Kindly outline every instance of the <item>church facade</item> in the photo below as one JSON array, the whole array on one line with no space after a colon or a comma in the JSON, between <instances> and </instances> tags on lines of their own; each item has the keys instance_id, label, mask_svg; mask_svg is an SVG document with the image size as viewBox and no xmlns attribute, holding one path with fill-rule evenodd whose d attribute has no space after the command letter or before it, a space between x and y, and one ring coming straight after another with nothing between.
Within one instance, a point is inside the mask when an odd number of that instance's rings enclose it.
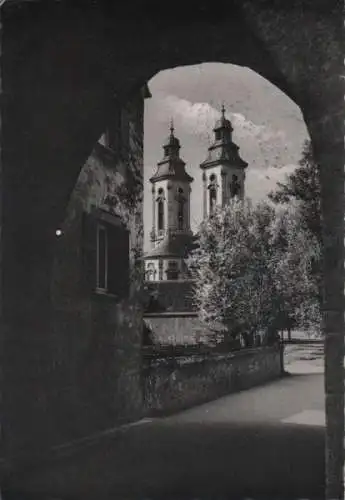
<instances>
[{"instance_id":1,"label":"church facade","mask_svg":"<svg viewBox=\"0 0 345 500\"><path fill-rule=\"evenodd\" d=\"M145 281L181 281L190 279L185 261L190 251L195 245L195 238L190 226L190 204L193 178L186 172L186 164L180 156L180 141L175 137L173 125L171 125L170 134L163 145L164 154L162 160L158 162L156 172L150 179L152 186L152 214L151 249L145 256ZM234 197L244 198L245 170L248 164L239 156L239 147L233 142L232 137L233 128L231 123L225 116L225 110L223 105L221 112L221 116L214 126L214 141L208 149L207 157L200 165L203 183L203 219L211 216L217 206L224 206Z\"/></svg>"}]
</instances>

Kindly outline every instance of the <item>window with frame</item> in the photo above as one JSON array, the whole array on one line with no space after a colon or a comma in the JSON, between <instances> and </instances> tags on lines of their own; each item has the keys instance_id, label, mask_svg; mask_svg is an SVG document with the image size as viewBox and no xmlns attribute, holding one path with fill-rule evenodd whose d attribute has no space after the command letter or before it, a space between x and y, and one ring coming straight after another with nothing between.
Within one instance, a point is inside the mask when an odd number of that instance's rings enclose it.
<instances>
[{"instance_id":1,"label":"window with frame","mask_svg":"<svg viewBox=\"0 0 345 500\"><path fill-rule=\"evenodd\" d=\"M160 258L159 263L159 274L158 278L160 281L163 280L163 262Z\"/></svg>"},{"instance_id":2,"label":"window with frame","mask_svg":"<svg viewBox=\"0 0 345 500\"><path fill-rule=\"evenodd\" d=\"M127 297L129 293L130 281L130 247L129 238L130 234L128 230L122 223L120 218L101 210L97 210L92 214L85 214L84 219L84 251L83 282L86 289L100 293L115 296L121 299Z\"/></svg>"},{"instance_id":3,"label":"window with frame","mask_svg":"<svg viewBox=\"0 0 345 500\"><path fill-rule=\"evenodd\" d=\"M96 278L96 287L98 290L107 291L108 287L108 239L107 228L104 224L100 223L97 226L97 255Z\"/></svg>"},{"instance_id":4,"label":"window with frame","mask_svg":"<svg viewBox=\"0 0 345 500\"><path fill-rule=\"evenodd\" d=\"M217 193L216 188L215 186L211 186L209 190L209 200L210 214L212 215L214 212L216 207L217 197Z\"/></svg>"},{"instance_id":5,"label":"window with frame","mask_svg":"<svg viewBox=\"0 0 345 500\"><path fill-rule=\"evenodd\" d=\"M149 281L154 281L156 280L156 276L157 272L153 263L149 263L147 266L146 275L146 280Z\"/></svg>"},{"instance_id":6,"label":"window with frame","mask_svg":"<svg viewBox=\"0 0 345 500\"><path fill-rule=\"evenodd\" d=\"M164 229L164 203L162 199L161 198L158 202L158 231L163 231Z\"/></svg>"},{"instance_id":7,"label":"window with frame","mask_svg":"<svg viewBox=\"0 0 345 500\"><path fill-rule=\"evenodd\" d=\"M178 202L178 215L177 213L178 221L178 228L179 230L183 230L184 228L184 214L185 200L182 194L183 192L183 190L181 194L181 192L179 193Z\"/></svg>"},{"instance_id":8,"label":"window with frame","mask_svg":"<svg viewBox=\"0 0 345 500\"><path fill-rule=\"evenodd\" d=\"M175 261L168 261L168 265L166 273L167 275L167 279L172 280L177 280L179 276L179 274L178 263Z\"/></svg>"},{"instance_id":9,"label":"window with frame","mask_svg":"<svg viewBox=\"0 0 345 500\"><path fill-rule=\"evenodd\" d=\"M209 214L211 215L215 212L217 201L217 183L216 176L215 174L211 174L209 178L210 183L208 187L209 191Z\"/></svg>"},{"instance_id":10,"label":"window with frame","mask_svg":"<svg viewBox=\"0 0 345 500\"><path fill-rule=\"evenodd\" d=\"M100 142L108 149L109 149L118 157L122 157L127 155L129 142L129 118L128 113L125 107L121 106L118 102L114 102L111 107L111 111L107 119L108 123L106 130L103 134Z\"/></svg>"},{"instance_id":11,"label":"window with frame","mask_svg":"<svg viewBox=\"0 0 345 500\"><path fill-rule=\"evenodd\" d=\"M157 205L157 227L159 232L164 231L164 219L165 215L164 210L164 192L163 188L159 188L158 192Z\"/></svg>"},{"instance_id":12,"label":"window with frame","mask_svg":"<svg viewBox=\"0 0 345 500\"><path fill-rule=\"evenodd\" d=\"M234 174L233 176L232 174L232 181L230 185L230 193L231 197L239 196L241 188L241 185L239 181L238 176Z\"/></svg>"}]
</instances>

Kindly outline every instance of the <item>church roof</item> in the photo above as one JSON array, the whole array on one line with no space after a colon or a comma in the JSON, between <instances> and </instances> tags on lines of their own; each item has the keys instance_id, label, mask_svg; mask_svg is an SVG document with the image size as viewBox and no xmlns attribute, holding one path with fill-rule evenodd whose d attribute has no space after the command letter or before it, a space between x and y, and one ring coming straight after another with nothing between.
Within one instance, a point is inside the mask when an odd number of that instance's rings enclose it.
<instances>
[{"instance_id":1,"label":"church roof","mask_svg":"<svg viewBox=\"0 0 345 500\"><path fill-rule=\"evenodd\" d=\"M144 259L151 259L167 257L176 258L186 258L188 254L195 246L195 237L192 235L184 234L180 234L170 234L166 235L162 241L153 249L147 253L144 257Z\"/></svg>"},{"instance_id":2,"label":"church roof","mask_svg":"<svg viewBox=\"0 0 345 500\"><path fill-rule=\"evenodd\" d=\"M178 158L167 158L158 163L157 169L154 175L150 179L151 183L155 182L159 180L169 179L173 179L179 181L183 181L191 183L194 179L186 172L185 167L185 163L182 159Z\"/></svg>"},{"instance_id":3,"label":"church roof","mask_svg":"<svg viewBox=\"0 0 345 500\"><path fill-rule=\"evenodd\" d=\"M228 129L232 131L233 131L232 125L230 121L225 116L225 110L224 105L222 105L221 114L222 112L220 119L217 120L215 126L213 130L215 131L219 129Z\"/></svg>"},{"instance_id":4,"label":"church roof","mask_svg":"<svg viewBox=\"0 0 345 500\"><path fill-rule=\"evenodd\" d=\"M249 164L240 157L238 152L239 148L236 144L232 142L227 144L223 143L218 144L216 142L209 148L207 157L200 165L201 168L206 168L214 164L221 163L228 164L232 166L237 166L241 168L246 168Z\"/></svg>"},{"instance_id":5,"label":"church roof","mask_svg":"<svg viewBox=\"0 0 345 500\"><path fill-rule=\"evenodd\" d=\"M248 165L240 156L238 152L239 148L232 140L232 133L233 129L230 121L225 116L225 109L222 105L221 117L216 123L214 129L215 135L215 139L212 145L208 149L208 153L207 157L199 166L204 169L221 163L242 168L246 168Z\"/></svg>"},{"instance_id":6,"label":"church roof","mask_svg":"<svg viewBox=\"0 0 345 500\"><path fill-rule=\"evenodd\" d=\"M191 183L194 179L185 171L185 162L179 157L180 144L179 139L175 137L173 124L171 124L170 130L170 134L164 142L163 146L164 152L164 157L157 165L157 169L154 175L150 178L150 182L153 183L159 180L169 179Z\"/></svg>"},{"instance_id":7,"label":"church roof","mask_svg":"<svg viewBox=\"0 0 345 500\"><path fill-rule=\"evenodd\" d=\"M172 146L177 148L180 149L180 142L178 138L174 136L174 129L171 125L171 131L170 135L166 138L163 144L163 147Z\"/></svg>"}]
</instances>

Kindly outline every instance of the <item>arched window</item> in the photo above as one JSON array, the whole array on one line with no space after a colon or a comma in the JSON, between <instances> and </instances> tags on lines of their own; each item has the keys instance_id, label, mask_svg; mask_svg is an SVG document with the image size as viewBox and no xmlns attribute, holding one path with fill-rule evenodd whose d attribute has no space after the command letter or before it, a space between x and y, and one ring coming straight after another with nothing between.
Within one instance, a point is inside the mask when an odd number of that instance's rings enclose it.
<instances>
[{"instance_id":1,"label":"arched window","mask_svg":"<svg viewBox=\"0 0 345 500\"><path fill-rule=\"evenodd\" d=\"M161 199L159 200L158 201L158 231L160 231L164 230L164 203L162 199Z\"/></svg>"},{"instance_id":2,"label":"arched window","mask_svg":"<svg viewBox=\"0 0 345 500\"><path fill-rule=\"evenodd\" d=\"M158 224L158 231L163 231L164 229L164 192L163 188L159 188L158 193L157 204Z\"/></svg>"},{"instance_id":3,"label":"arched window","mask_svg":"<svg viewBox=\"0 0 345 500\"><path fill-rule=\"evenodd\" d=\"M209 191L209 212L211 216L214 212L216 207L217 201L217 189L216 178L215 174L211 174L209 180L210 180Z\"/></svg>"},{"instance_id":4,"label":"arched window","mask_svg":"<svg viewBox=\"0 0 345 500\"><path fill-rule=\"evenodd\" d=\"M216 130L215 135L215 139L217 140L221 140L221 130Z\"/></svg>"},{"instance_id":5,"label":"arched window","mask_svg":"<svg viewBox=\"0 0 345 500\"><path fill-rule=\"evenodd\" d=\"M241 187L240 183L238 179L238 176L234 174L233 176L232 174L232 181L230 185L230 191L231 197L239 196Z\"/></svg>"},{"instance_id":6,"label":"arched window","mask_svg":"<svg viewBox=\"0 0 345 500\"><path fill-rule=\"evenodd\" d=\"M149 263L147 267L146 276L146 280L149 281L155 281L157 272L153 263Z\"/></svg>"},{"instance_id":7,"label":"arched window","mask_svg":"<svg viewBox=\"0 0 345 500\"><path fill-rule=\"evenodd\" d=\"M209 200L210 214L211 216L214 212L216 207L217 199L217 193L216 188L215 186L211 186L209 192Z\"/></svg>"},{"instance_id":8,"label":"arched window","mask_svg":"<svg viewBox=\"0 0 345 500\"><path fill-rule=\"evenodd\" d=\"M184 226L184 200L182 199L181 198L178 202L178 228L179 230L183 230Z\"/></svg>"},{"instance_id":9,"label":"arched window","mask_svg":"<svg viewBox=\"0 0 345 500\"><path fill-rule=\"evenodd\" d=\"M177 208L178 208L177 213L178 230L183 230L184 228L184 212L185 200L183 196L183 190L184 189L180 188L178 189Z\"/></svg>"}]
</instances>

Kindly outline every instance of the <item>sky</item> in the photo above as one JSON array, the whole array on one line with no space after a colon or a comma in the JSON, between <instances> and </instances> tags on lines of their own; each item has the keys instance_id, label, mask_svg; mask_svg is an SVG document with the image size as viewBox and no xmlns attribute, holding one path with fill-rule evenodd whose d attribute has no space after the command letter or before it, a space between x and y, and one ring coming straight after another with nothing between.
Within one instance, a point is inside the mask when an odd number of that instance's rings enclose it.
<instances>
[{"instance_id":1,"label":"sky","mask_svg":"<svg viewBox=\"0 0 345 500\"><path fill-rule=\"evenodd\" d=\"M163 156L162 144L170 132L170 123L173 118L176 137L180 139L181 146L180 155L186 163L186 171L194 177L191 196L191 229L195 231L202 218L202 188L200 163L206 158L207 150L213 139L213 125L220 115L220 110L223 102L226 110L226 116L231 122L234 129L233 140L240 148L240 155L248 164L246 172L245 195L255 201L263 200L279 181L283 181L296 167L300 158L304 141L310 138L299 107L275 86L250 69L229 64L205 63L199 65L180 67L159 72L147 83L153 97L145 100L144 127L144 211L145 251L150 248L148 235L152 226L152 202L151 185L148 179L155 172L157 163Z\"/></svg>"}]
</instances>

